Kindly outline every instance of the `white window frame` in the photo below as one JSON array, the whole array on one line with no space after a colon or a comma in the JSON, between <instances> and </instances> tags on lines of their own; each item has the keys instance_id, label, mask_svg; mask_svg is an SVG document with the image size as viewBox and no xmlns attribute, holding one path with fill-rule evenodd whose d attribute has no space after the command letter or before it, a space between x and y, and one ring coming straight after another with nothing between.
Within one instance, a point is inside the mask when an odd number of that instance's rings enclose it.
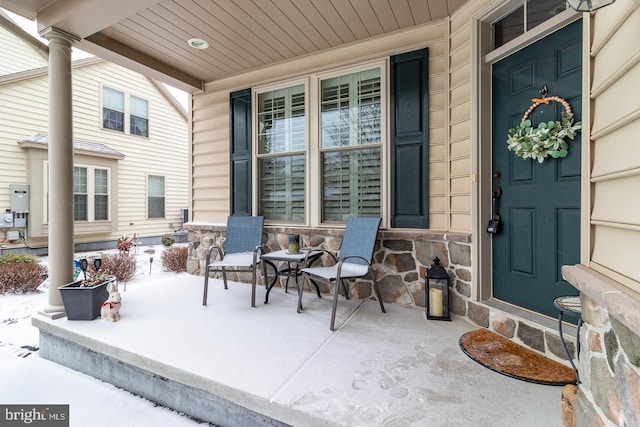
<instances>
[{"instance_id":1,"label":"white window frame","mask_svg":"<svg viewBox=\"0 0 640 427\"><path fill-rule=\"evenodd\" d=\"M83 164L74 164L73 167L83 168L87 169L87 220L74 220L74 223L105 223L111 221L111 205L113 197L113 188L111 167L103 166ZM107 219L95 220L95 170L107 170L107 183L108 189L107 196L108 200L107 205ZM48 201L49 197L49 180L48 175L49 165L47 161L44 161L44 171L43 175L44 181L44 200L43 207L45 205L44 222L48 224L49 205ZM75 209L73 213L75 214ZM75 199L75 190L74 197Z\"/></svg>"},{"instance_id":2,"label":"white window frame","mask_svg":"<svg viewBox=\"0 0 640 427\"><path fill-rule=\"evenodd\" d=\"M166 219L167 211L167 176L165 175L150 173L146 174L146 200L145 202L146 206L146 210L145 214L147 219L152 220L162 220ZM150 209L149 199L150 195L149 193L150 187L150 177L159 177L163 178L163 201L164 199L163 216L161 217L149 217Z\"/></svg>"},{"instance_id":3,"label":"white window frame","mask_svg":"<svg viewBox=\"0 0 640 427\"><path fill-rule=\"evenodd\" d=\"M254 125L258 123L258 94L294 86L305 83L305 124L307 136L306 140L305 165L306 174L305 181L305 223L300 225L315 227L335 227L335 222L322 222L322 175L320 137L321 133L320 124L320 103L321 95L320 84L322 80L378 68L380 73L380 162L380 213L383 228L388 223L389 213L388 193L389 189L387 166L389 159L388 110L388 93L389 87L388 76L389 64L388 57L352 66L319 73L309 73L306 77L282 81L252 88L252 116ZM253 174L252 189L254 214L258 214L259 199L258 188L259 173L258 166L258 131L257 126L253 126L252 137L253 150L252 167ZM286 225L291 223L280 221L269 221L269 223Z\"/></svg>"},{"instance_id":4,"label":"white window frame","mask_svg":"<svg viewBox=\"0 0 640 427\"><path fill-rule=\"evenodd\" d=\"M108 85L100 85L100 102L99 125L100 129L117 133L117 134L128 135L135 137L149 139L151 134L151 122L150 118L151 114L151 102L146 98L126 92ZM124 101L123 122L123 131L113 129L104 127L103 112L105 107L104 102L104 88L106 88L123 94ZM138 135L134 133L131 133L131 117L136 117L146 119L147 123L147 135ZM147 103L147 116L143 117L131 114L131 96Z\"/></svg>"},{"instance_id":5,"label":"white window frame","mask_svg":"<svg viewBox=\"0 0 640 427\"><path fill-rule=\"evenodd\" d=\"M257 88L252 93L254 130L252 134L254 155L252 161L252 171L254 171L254 175L252 191L255 200L254 205L258 211L260 205L260 176L259 163L260 159L264 159L272 157L280 157L286 153L286 155L304 155L305 159L305 176L304 203L305 207L304 218L302 222L281 220L268 222L287 224L306 224L308 221L309 209L307 209L309 197L309 187L308 183L309 175L308 171L309 167L309 83L308 78L292 80L273 85ZM303 85L304 90L305 127L304 134L304 146L302 150L292 150L271 154L264 154L259 153L259 135L261 131L258 127L259 119L259 104L258 100L260 95L269 92L281 90Z\"/></svg>"}]
</instances>

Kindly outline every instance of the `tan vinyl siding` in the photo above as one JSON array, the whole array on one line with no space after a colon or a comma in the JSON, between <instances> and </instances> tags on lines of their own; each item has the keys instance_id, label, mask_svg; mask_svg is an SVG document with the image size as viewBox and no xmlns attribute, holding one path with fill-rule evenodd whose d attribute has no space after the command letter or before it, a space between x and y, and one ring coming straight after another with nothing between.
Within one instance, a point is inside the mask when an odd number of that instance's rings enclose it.
<instances>
[{"instance_id":1,"label":"tan vinyl siding","mask_svg":"<svg viewBox=\"0 0 640 427\"><path fill-rule=\"evenodd\" d=\"M97 64L74 70L74 137L79 140L102 141L110 147L126 155L118 164L119 179L118 184L117 229L119 233L146 235L171 232L167 224L171 221L176 229L181 223L179 218L180 208L188 207L188 144L187 123L147 78L124 68L107 62ZM149 108L149 138L137 136L101 128L101 94L104 86L147 100ZM147 175L165 176L165 218L147 219Z\"/></svg>"},{"instance_id":2,"label":"tan vinyl siding","mask_svg":"<svg viewBox=\"0 0 640 427\"><path fill-rule=\"evenodd\" d=\"M591 247L590 266L595 269L617 280L636 291L640 291L640 266L638 262L640 243L640 200L636 195L640 186L640 147L637 136L640 132L640 98L629 94L629 88L635 88L640 80L640 45L627 40L638 40L640 36L640 8L636 2L619 2L593 15L593 35L590 52L592 59L591 115L592 119L591 135L592 149L590 156L594 161L589 175L592 188L591 199L592 208L589 216Z\"/></svg>"},{"instance_id":3,"label":"tan vinyl siding","mask_svg":"<svg viewBox=\"0 0 640 427\"><path fill-rule=\"evenodd\" d=\"M47 66L47 60L42 51L38 51L35 47L18 37L0 25L0 76L2 76L29 70L35 69Z\"/></svg>"},{"instance_id":4,"label":"tan vinyl siding","mask_svg":"<svg viewBox=\"0 0 640 427\"><path fill-rule=\"evenodd\" d=\"M48 124L46 114L48 101L47 92L48 85L46 76L10 84L0 85L0 171L0 213L10 208L10 200L9 185L14 184L29 184L27 174L27 158L17 142L36 133L46 133Z\"/></svg>"},{"instance_id":5,"label":"tan vinyl siding","mask_svg":"<svg viewBox=\"0 0 640 427\"><path fill-rule=\"evenodd\" d=\"M110 171L110 221L75 222L75 241L84 241L114 239L124 234L159 235L172 232L181 225L180 208L189 208L189 140L187 120L165 97L151 81L143 76L111 63L98 60L73 65L73 105L74 139L103 144L124 154L124 160L105 159L76 154L75 163L87 166L107 167ZM29 183L31 187L29 226L30 243L45 244L48 230L46 224L44 174L47 151L37 148L22 149L17 142L39 133L48 134L48 80L45 68L40 73L0 85L0 170L0 211L9 208L9 184ZM103 85L146 100L149 107L149 138L102 129L101 89ZM165 218L147 220L147 178L148 174L165 176Z\"/></svg>"},{"instance_id":6,"label":"tan vinyl siding","mask_svg":"<svg viewBox=\"0 0 640 427\"><path fill-rule=\"evenodd\" d=\"M194 96L192 125L193 139L193 151L192 155L193 169L192 183L193 189L192 197L193 201L194 221L226 222L226 218L229 212L229 112L229 92L223 91L203 96Z\"/></svg>"},{"instance_id":7,"label":"tan vinyl siding","mask_svg":"<svg viewBox=\"0 0 640 427\"><path fill-rule=\"evenodd\" d=\"M429 203L430 229L444 230L448 228L451 205L447 200L449 194L448 185L450 167L446 154L449 102L448 89L448 51L446 47L447 21L442 20L408 31L402 31L390 36L382 36L366 42L352 44L270 67L231 78L208 83L204 92L193 96L192 123L193 138L192 169L193 203L193 221L225 223L229 211L229 94L233 91L286 80L379 59L385 59L392 55L427 47L429 48L429 111L430 163L429 174L430 186ZM469 215L470 206L464 214Z\"/></svg>"},{"instance_id":8,"label":"tan vinyl siding","mask_svg":"<svg viewBox=\"0 0 640 427\"><path fill-rule=\"evenodd\" d=\"M450 171L449 184L450 194L449 203L450 215L449 222L451 231L471 232L472 226L472 181L471 177L472 169L472 148L471 143L472 133L472 93L471 80L472 74L471 51L471 16L486 5L487 1L475 1L466 3L450 16L450 25L449 44L450 48L449 65L449 129L448 160Z\"/></svg>"}]
</instances>

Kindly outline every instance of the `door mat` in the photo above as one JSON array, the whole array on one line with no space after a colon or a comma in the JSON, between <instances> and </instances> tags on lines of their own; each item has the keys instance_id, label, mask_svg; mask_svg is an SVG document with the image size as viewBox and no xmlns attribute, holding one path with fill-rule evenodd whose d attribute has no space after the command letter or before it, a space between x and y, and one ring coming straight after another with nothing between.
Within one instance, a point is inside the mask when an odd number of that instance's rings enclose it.
<instances>
[{"instance_id":1,"label":"door mat","mask_svg":"<svg viewBox=\"0 0 640 427\"><path fill-rule=\"evenodd\" d=\"M487 329L480 329L463 334L459 341L459 344L464 353L468 355L471 359L492 370L507 376L530 382L547 385L562 386L576 383L576 374L572 369L543 355L513 342Z\"/></svg>"}]
</instances>

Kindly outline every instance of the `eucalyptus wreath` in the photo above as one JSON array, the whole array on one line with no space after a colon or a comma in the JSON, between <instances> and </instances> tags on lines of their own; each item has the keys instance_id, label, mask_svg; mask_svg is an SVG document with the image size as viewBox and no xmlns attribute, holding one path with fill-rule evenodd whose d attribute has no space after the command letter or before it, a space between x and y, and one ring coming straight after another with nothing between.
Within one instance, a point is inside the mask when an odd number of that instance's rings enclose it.
<instances>
[{"instance_id":1,"label":"eucalyptus wreath","mask_svg":"<svg viewBox=\"0 0 640 427\"><path fill-rule=\"evenodd\" d=\"M507 142L509 151L513 151L515 155L524 159L531 158L541 163L548 157L557 158L565 158L568 153L569 145L565 138L574 139L577 133L581 128L581 122L574 123L573 115L570 106L564 99L555 96L541 99L533 99L534 103L525 114L517 127L509 129ZM560 121L540 122L537 127L533 127L528 115L541 103L549 104L549 101L556 101L561 103L565 108Z\"/></svg>"}]
</instances>

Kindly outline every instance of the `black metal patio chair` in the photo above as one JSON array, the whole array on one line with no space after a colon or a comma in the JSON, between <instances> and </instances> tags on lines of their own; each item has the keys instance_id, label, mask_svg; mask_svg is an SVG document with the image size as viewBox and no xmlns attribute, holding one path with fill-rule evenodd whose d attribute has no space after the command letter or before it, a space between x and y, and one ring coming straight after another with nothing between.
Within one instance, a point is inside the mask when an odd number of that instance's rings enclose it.
<instances>
[{"instance_id":1,"label":"black metal patio chair","mask_svg":"<svg viewBox=\"0 0 640 427\"><path fill-rule=\"evenodd\" d=\"M385 309L372 265L373 253L381 218L374 218L350 217L347 222L345 231L338 257L330 252L325 250L334 260L335 264L331 266L306 268L302 269L304 283L316 282L325 283L333 285L334 291L330 330L334 332L338 297L341 284L347 299L349 295L349 291L343 280L364 277L370 275L373 283L373 288L383 314ZM302 285L299 291L298 313L302 307Z\"/></svg>"},{"instance_id":2,"label":"black metal patio chair","mask_svg":"<svg viewBox=\"0 0 640 427\"><path fill-rule=\"evenodd\" d=\"M204 280L203 305L207 306L208 283L211 272L221 271L223 276L224 288L228 290L227 281L227 269L231 268L233 272L252 272L252 287L251 306L255 308L255 299L258 269L263 251L263 232L264 216L229 216L227 222L226 237L223 249L217 246L212 246L207 250ZM218 261L211 262L211 251L216 251Z\"/></svg>"}]
</instances>

